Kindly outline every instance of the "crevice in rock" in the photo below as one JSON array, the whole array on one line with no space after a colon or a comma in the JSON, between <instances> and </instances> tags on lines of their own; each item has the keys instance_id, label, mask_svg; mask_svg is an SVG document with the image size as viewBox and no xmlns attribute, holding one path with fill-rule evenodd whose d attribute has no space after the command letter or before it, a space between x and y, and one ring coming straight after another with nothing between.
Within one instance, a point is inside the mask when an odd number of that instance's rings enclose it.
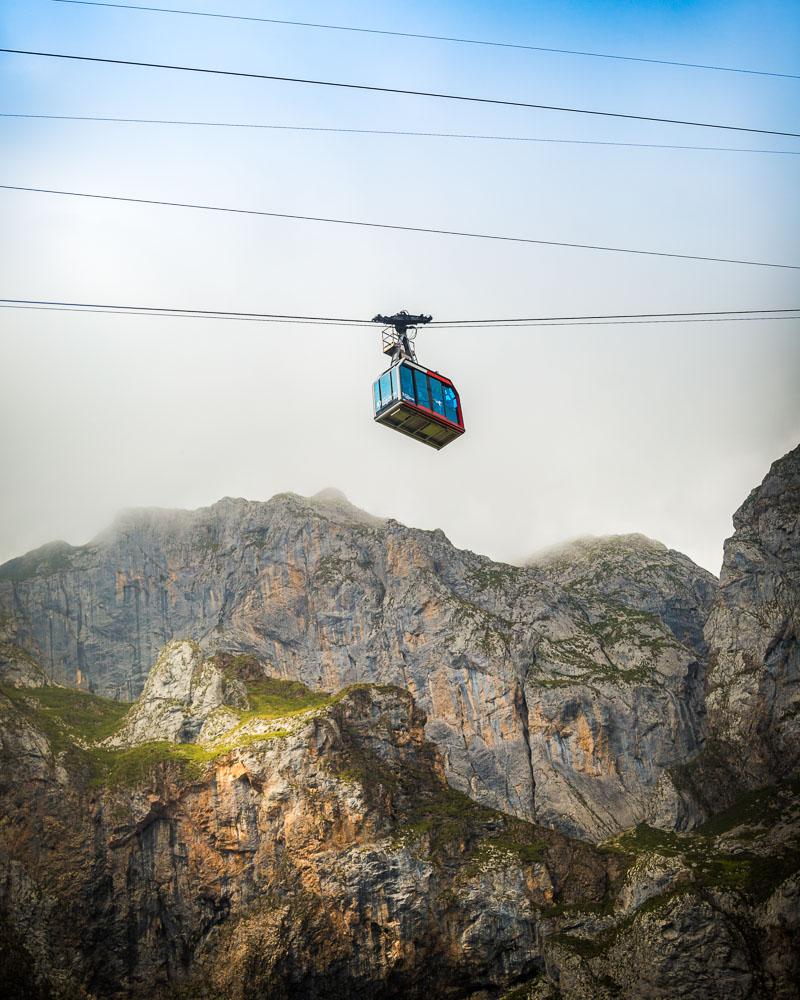
<instances>
[{"instance_id":1,"label":"crevice in rock","mask_svg":"<svg viewBox=\"0 0 800 1000\"><path fill-rule=\"evenodd\" d=\"M536 797L535 792L536 784L535 780L529 730L529 722L527 701L525 693L524 681L518 681L515 690L514 705L520 720L526 752L531 784L530 817L531 821L535 816Z\"/></svg>"}]
</instances>

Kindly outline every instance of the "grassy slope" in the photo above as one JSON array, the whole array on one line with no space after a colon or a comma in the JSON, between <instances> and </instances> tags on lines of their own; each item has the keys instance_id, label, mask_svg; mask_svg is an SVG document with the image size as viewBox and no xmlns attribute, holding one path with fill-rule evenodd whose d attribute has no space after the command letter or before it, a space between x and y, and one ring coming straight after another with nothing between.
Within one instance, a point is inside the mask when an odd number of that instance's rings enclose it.
<instances>
[{"instance_id":1,"label":"grassy slope","mask_svg":"<svg viewBox=\"0 0 800 1000\"><path fill-rule=\"evenodd\" d=\"M287 731L281 729L265 734L242 733L234 730L227 741L208 749L189 743L179 744L159 741L128 748L109 748L98 745L120 728L129 710L129 705L66 687L16 688L0 685L0 690L24 717L47 737L55 754L60 755L65 766L83 775L91 784L111 786L132 786L145 779L157 764L172 763L187 780L198 777L206 763L235 748L287 735ZM323 707L331 701L329 695L313 692L298 682L263 678L246 684L250 708L240 712L240 725L257 718L271 721L294 716L309 710Z\"/></svg>"}]
</instances>

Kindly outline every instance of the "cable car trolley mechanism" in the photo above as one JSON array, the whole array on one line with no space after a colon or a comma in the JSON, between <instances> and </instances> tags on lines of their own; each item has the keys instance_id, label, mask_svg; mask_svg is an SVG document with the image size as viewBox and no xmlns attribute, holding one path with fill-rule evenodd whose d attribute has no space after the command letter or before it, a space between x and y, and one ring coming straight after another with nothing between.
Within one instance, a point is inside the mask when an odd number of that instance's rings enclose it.
<instances>
[{"instance_id":1,"label":"cable car trolley mechanism","mask_svg":"<svg viewBox=\"0 0 800 1000\"><path fill-rule=\"evenodd\" d=\"M373 384L374 420L439 450L462 435L465 429L458 392L450 379L426 368L418 362L414 346L418 326L431 322L432 316L412 315L402 311L391 316L377 315L372 321L384 325L382 336L382 352L391 358L391 365Z\"/></svg>"}]
</instances>

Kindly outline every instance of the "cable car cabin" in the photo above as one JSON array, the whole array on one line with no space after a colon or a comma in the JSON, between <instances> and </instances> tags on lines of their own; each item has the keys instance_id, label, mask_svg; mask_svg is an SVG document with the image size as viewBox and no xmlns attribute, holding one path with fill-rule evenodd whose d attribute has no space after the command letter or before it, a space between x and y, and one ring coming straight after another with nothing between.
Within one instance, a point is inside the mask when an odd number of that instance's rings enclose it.
<instances>
[{"instance_id":1,"label":"cable car cabin","mask_svg":"<svg viewBox=\"0 0 800 1000\"><path fill-rule=\"evenodd\" d=\"M439 450L464 433L464 425L458 393L450 380L406 359L393 365L374 382L373 389L374 411L376 421Z\"/></svg>"}]
</instances>

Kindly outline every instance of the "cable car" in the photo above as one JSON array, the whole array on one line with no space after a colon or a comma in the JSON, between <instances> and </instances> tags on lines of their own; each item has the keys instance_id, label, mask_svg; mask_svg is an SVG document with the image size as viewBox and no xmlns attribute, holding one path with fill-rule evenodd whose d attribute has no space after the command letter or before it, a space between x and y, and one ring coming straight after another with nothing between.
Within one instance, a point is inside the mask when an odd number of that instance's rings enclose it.
<instances>
[{"instance_id":1,"label":"cable car","mask_svg":"<svg viewBox=\"0 0 800 1000\"><path fill-rule=\"evenodd\" d=\"M431 316L413 316L403 312L388 317L377 315L373 321L387 324L383 337L383 351L392 358L392 365L373 383L373 404L375 421L439 450L462 435L465 430L459 395L451 380L419 364L413 345L417 325L430 322Z\"/></svg>"}]
</instances>

